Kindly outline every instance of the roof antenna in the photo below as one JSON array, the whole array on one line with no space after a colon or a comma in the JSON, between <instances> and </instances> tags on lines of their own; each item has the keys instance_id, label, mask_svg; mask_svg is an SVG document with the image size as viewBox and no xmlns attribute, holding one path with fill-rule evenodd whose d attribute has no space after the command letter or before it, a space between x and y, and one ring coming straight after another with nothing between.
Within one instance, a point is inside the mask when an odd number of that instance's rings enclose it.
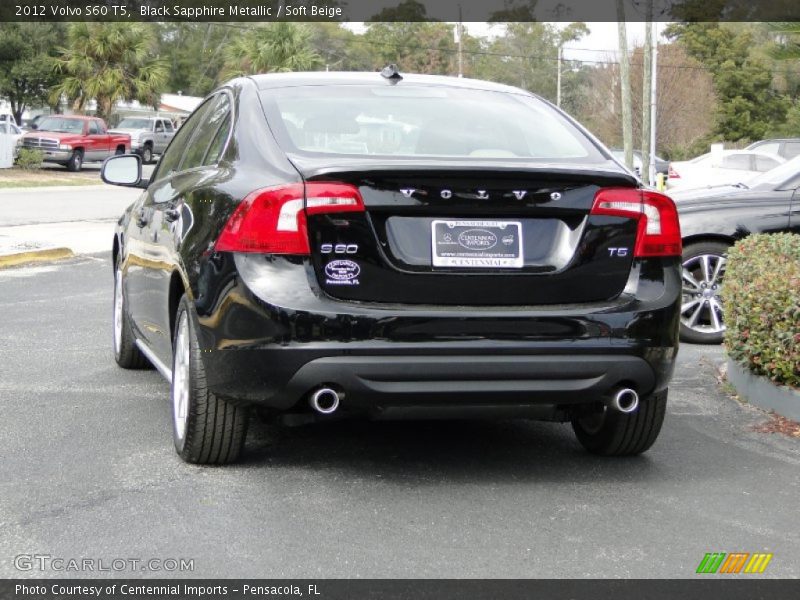
<instances>
[{"instance_id":1,"label":"roof antenna","mask_svg":"<svg viewBox=\"0 0 800 600\"><path fill-rule=\"evenodd\" d=\"M389 81L393 84L395 84L402 80L403 78L399 72L398 68L396 64L389 64L380 71L381 76Z\"/></svg>"}]
</instances>

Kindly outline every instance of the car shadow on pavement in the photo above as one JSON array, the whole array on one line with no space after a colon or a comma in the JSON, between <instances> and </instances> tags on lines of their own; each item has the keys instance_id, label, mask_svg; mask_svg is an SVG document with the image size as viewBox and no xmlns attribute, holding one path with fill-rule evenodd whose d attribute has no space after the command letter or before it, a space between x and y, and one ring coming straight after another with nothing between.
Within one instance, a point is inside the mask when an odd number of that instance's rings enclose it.
<instances>
[{"instance_id":1,"label":"car shadow on pavement","mask_svg":"<svg viewBox=\"0 0 800 600\"><path fill-rule=\"evenodd\" d=\"M598 479L641 482L661 480L664 476L658 456L658 441L651 453L636 457L614 458L594 456L584 451L575 439L569 424L549 423L522 420L506 421L453 420L397 421L345 420L276 429L253 419L243 460L247 467L278 469L338 470L347 474L407 483L424 483L443 479L453 483L512 483L516 481L557 481L590 482Z\"/></svg>"}]
</instances>

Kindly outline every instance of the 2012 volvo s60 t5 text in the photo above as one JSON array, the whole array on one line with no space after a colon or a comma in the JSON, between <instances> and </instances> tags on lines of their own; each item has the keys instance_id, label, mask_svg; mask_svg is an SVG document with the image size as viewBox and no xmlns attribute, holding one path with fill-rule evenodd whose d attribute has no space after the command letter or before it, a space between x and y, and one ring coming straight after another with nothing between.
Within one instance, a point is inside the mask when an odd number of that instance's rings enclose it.
<instances>
[{"instance_id":1,"label":"2012 volvo s60 t5 text","mask_svg":"<svg viewBox=\"0 0 800 600\"><path fill-rule=\"evenodd\" d=\"M349 414L386 418L429 415L525 417L571 423L580 443L591 452L608 455L635 455L651 447L661 429L677 347L681 293L681 237L674 203L665 196L645 189L588 132L552 105L523 90L479 81L405 74L389 68L380 73L295 73L236 78L209 96L181 127L147 182L142 180L138 156L109 158L102 173L106 182L143 188L140 198L121 216L113 242L114 286L114 352L124 369L154 365L171 383L175 447L182 458L193 463L228 463L241 455L250 411L263 416L324 419Z\"/></svg>"}]
</instances>

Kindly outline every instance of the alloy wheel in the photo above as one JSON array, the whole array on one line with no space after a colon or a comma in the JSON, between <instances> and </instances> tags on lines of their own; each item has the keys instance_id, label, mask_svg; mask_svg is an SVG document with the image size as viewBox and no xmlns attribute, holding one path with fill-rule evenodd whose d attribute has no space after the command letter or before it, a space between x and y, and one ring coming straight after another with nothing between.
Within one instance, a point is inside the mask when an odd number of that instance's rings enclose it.
<instances>
[{"instance_id":1,"label":"alloy wheel","mask_svg":"<svg viewBox=\"0 0 800 600\"><path fill-rule=\"evenodd\" d=\"M176 436L179 440L183 440L185 436L189 405L190 385L190 346L188 320L187 313L183 312L177 327L173 375L172 396L173 414Z\"/></svg>"},{"instance_id":2,"label":"alloy wheel","mask_svg":"<svg viewBox=\"0 0 800 600\"><path fill-rule=\"evenodd\" d=\"M121 269L117 269L115 276L114 299L114 350L117 355L121 353L122 336L123 314L123 306L122 273Z\"/></svg>"},{"instance_id":3,"label":"alloy wheel","mask_svg":"<svg viewBox=\"0 0 800 600\"><path fill-rule=\"evenodd\" d=\"M720 298L726 261L725 256L710 254L701 254L688 259L683 263L682 270L683 289L682 294L681 321L684 326L698 333L705 334L721 334L725 329L722 304Z\"/></svg>"}]
</instances>

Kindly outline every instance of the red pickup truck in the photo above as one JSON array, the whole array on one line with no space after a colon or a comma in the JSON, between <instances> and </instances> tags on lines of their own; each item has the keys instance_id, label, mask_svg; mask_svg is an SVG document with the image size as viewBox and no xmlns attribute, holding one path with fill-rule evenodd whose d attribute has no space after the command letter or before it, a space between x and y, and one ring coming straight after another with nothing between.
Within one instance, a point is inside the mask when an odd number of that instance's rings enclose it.
<instances>
[{"instance_id":1,"label":"red pickup truck","mask_svg":"<svg viewBox=\"0 0 800 600\"><path fill-rule=\"evenodd\" d=\"M131 147L131 137L127 134L109 133L104 121L100 118L74 115L51 115L42 119L37 123L35 131L28 132L20 139L21 148L42 151L45 161L64 165L71 171L80 171L85 161L100 161L112 155L128 153Z\"/></svg>"}]
</instances>

